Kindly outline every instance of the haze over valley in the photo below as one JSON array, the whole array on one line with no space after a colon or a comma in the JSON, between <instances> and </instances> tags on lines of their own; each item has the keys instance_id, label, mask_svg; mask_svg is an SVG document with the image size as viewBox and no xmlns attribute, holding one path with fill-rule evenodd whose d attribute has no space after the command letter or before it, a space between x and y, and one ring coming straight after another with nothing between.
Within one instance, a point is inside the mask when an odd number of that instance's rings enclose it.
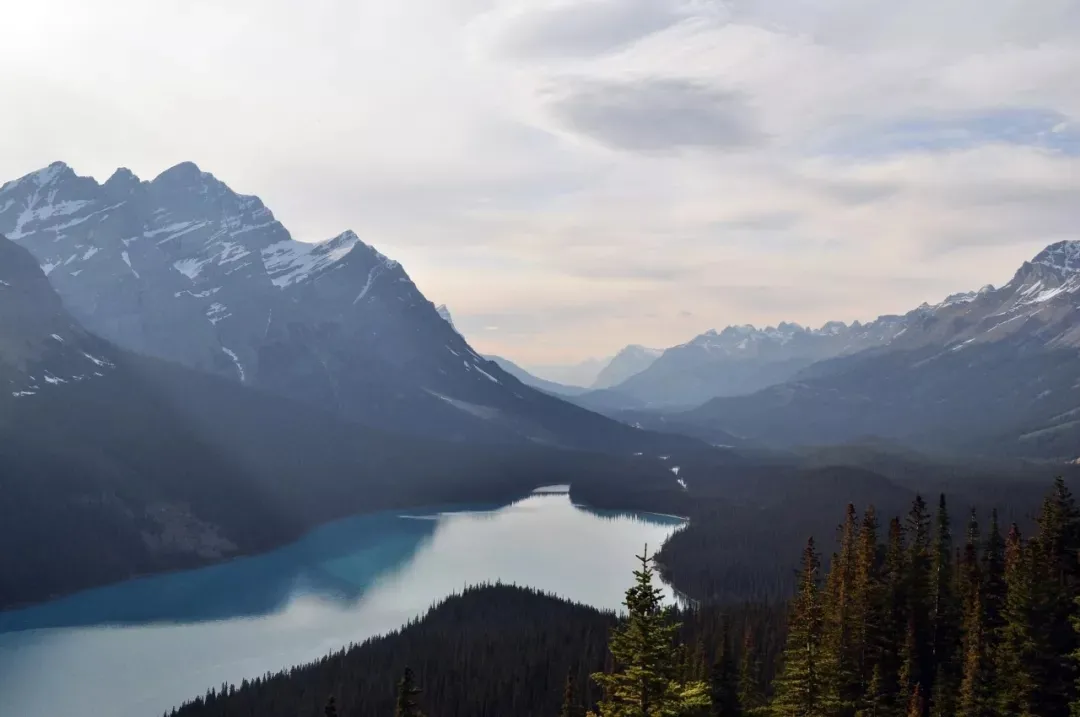
<instances>
[{"instance_id":1,"label":"haze over valley","mask_svg":"<svg viewBox=\"0 0 1080 717\"><path fill-rule=\"evenodd\" d=\"M982 717L1070 717L1080 710L1080 180L1080 8L1068 0L888 4L839 0L452 0L181 3L38 1L7 11L0 133L0 713L21 717Z\"/></svg>"}]
</instances>

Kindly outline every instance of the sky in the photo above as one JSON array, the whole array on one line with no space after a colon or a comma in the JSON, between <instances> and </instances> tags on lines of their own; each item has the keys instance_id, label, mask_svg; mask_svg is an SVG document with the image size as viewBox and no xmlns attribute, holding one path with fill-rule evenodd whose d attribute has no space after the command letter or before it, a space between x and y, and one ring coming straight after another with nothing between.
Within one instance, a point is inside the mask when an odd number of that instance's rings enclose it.
<instances>
[{"instance_id":1,"label":"sky","mask_svg":"<svg viewBox=\"0 0 1080 717\"><path fill-rule=\"evenodd\" d=\"M60 160L102 181L121 165L146 179L189 159L243 193L259 195L298 240L319 241L349 228L403 265L430 300L448 305L457 325L477 349L538 367L611 354L629 342L665 348L727 324L867 320L1007 279L1049 242L1080 237L1080 6L1075 0L381 0L38 0L5 6L0 79L0 181Z\"/></svg>"}]
</instances>

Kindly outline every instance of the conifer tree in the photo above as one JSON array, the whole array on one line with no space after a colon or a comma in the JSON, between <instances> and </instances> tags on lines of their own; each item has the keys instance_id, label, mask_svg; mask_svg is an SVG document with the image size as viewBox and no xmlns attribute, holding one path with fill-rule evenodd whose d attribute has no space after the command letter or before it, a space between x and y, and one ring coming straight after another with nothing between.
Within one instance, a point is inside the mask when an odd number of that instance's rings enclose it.
<instances>
[{"instance_id":1,"label":"conifer tree","mask_svg":"<svg viewBox=\"0 0 1080 717\"><path fill-rule=\"evenodd\" d=\"M852 600L852 637L858 696L874 696L876 703L881 701L884 685L880 669L883 645L884 615L884 593L878 561L878 526L875 508L871 505L866 510L859 530ZM871 683L877 674L877 685L871 691Z\"/></svg>"},{"instance_id":2,"label":"conifer tree","mask_svg":"<svg viewBox=\"0 0 1080 717\"><path fill-rule=\"evenodd\" d=\"M884 689L884 679L881 664L874 665L871 677L865 691L861 707L856 713L857 717L884 717L891 714Z\"/></svg>"},{"instance_id":3,"label":"conifer tree","mask_svg":"<svg viewBox=\"0 0 1080 717\"><path fill-rule=\"evenodd\" d=\"M761 680L761 662L755 636L752 628L748 625L744 633L742 653L740 657L738 684L740 704L745 712L749 715L755 714L765 707L765 695Z\"/></svg>"},{"instance_id":4,"label":"conifer tree","mask_svg":"<svg viewBox=\"0 0 1080 717\"><path fill-rule=\"evenodd\" d=\"M920 697L924 706L934 677L933 653L934 649L934 639L932 617L934 598L934 587L932 579L933 560L931 553L929 524L930 518L925 501L917 494L907 518L906 532L908 540L907 551L907 576L906 585L908 601L907 611L908 631L904 644L902 679L909 689L916 684L921 686Z\"/></svg>"},{"instance_id":5,"label":"conifer tree","mask_svg":"<svg viewBox=\"0 0 1080 717\"><path fill-rule=\"evenodd\" d=\"M1005 543L1000 531L997 509L991 511L991 521L983 549L981 566L983 588L982 592L988 645L992 650L996 635L1002 625L1002 613L1006 591L1004 575L1005 565Z\"/></svg>"},{"instance_id":6,"label":"conifer tree","mask_svg":"<svg viewBox=\"0 0 1080 717\"><path fill-rule=\"evenodd\" d=\"M845 521L841 527L839 552L834 556L828 576L824 608L823 650L827 663L832 665L833 675L828 686L832 693L829 699L844 707L853 709L861 696L862 687L858 664L861 647L856 644L855 630L856 596L856 577L858 566L859 525L854 505L849 504L846 509Z\"/></svg>"},{"instance_id":7,"label":"conifer tree","mask_svg":"<svg viewBox=\"0 0 1080 717\"><path fill-rule=\"evenodd\" d=\"M725 622L721 637L721 643L717 652L717 656L709 675L709 692L712 705L710 713L711 717L742 717L743 711L739 696L739 678L734 659L733 648L730 642L728 626Z\"/></svg>"},{"instance_id":8,"label":"conifer tree","mask_svg":"<svg viewBox=\"0 0 1080 717\"><path fill-rule=\"evenodd\" d=\"M582 717L584 711L580 704L576 694L576 688L573 676L573 671L568 671L564 688L563 704L560 713L560 717Z\"/></svg>"},{"instance_id":9,"label":"conifer tree","mask_svg":"<svg viewBox=\"0 0 1080 717\"><path fill-rule=\"evenodd\" d=\"M820 562L812 537L803 552L798 589L790 613L787 639L782 659L782 671L775 682L775 694L771 707L775 717L830 717L837 709L830 686L833 676L823 647L824 609L818 581Z\"/></svg>"},{"instance_id":10,"label":"conifer tree","mask_svg":"<svg viewBox=\"0 0 1080 717\"><path fill-rule=\"evenodd\" d=\"M907 717L922 717L926 710L926 701L923 694L921 684L915 683L910 696L906 713Z\"/></svg>"},{"instance_id":11,"label":"conifer tree","mask_svg":"<svg viewBox=\"0 0 1080 717\"><path fill-rule=\"evenodd\" d=\"M330 695L324 708L324 717L338 717L335 698Z\"/></svg>"},{"instance_id":12,"label":"conifer tree","mask_svg":"<svg viewBox=\"0 0 1080 717\"><path fill-rule=\"evenodd\" d=\"M995 705L1000 714L1021 717L1034 717L1034 698L1037 687L1034 662L1039 649L1033 623L1033 590L1030 551L1024 544L1017 526L1013 524L1006 539L1005 570L1006 596L1002 613L1003 622L995 656L995 667L998 678L995 700Z\"/></svg>"},{"instance_id":13,"label":"conifer tree","mask_svg":"<svg viewBox=\"0 0 1080 717\"><path fill-rule=\"evenodd\" d=\"M931 693L931 713L936 716L952 717L953 701L960 671L955 661L957 649L957 625L958 619L954 588L951 529L945 495L941 494L939 498L932 563L931 642L931 658L925 670L932 669L934 676Z\"/></svg>"},{"instance_id":14,"label":"conifer tree","mask_svg":"<svg viewBox=\"0 0 1080 717\"><path fill-rule=\"evenodd\" d=\"M883 682L881 691L885 705L899 712L903 711L910 695L910 686L901 678L904 662L905 644L909 633L907 579L907 557L905 547L904 529L899 519L894 517L890 522L888 540L882 572L882 588L883 594L880 660Z\"/></svg>"},{"instance_id":15,"label":"conifer tree","mask_svg":"<svg viewBox=\"0 0 1080 717\"><path fill-rule=\"evenodd\" d=\"M1080 516L1074 500L1063 479L1058 477L1045 501L1038 519L1038 534L1032 542L1034 601L1034 628L1037 634L1045 635L1045 644L1039 652L1037 700L1035 710L1047 717L1066 717L1076 678L1075 665L1067 657L1079 647L1071 627L1076 611L1075 599L1078 586L1078 559Z\"/></svg>"},{"instance_id":16,"label":"conifer tree","mask_svg":"<svg viewBox=\"0 0 1080 717\"><path fill-rule=\"evenodd\" d=\"M634 572L636 584L626 591L625 605L628 613L626 621L613 630L609 642L609 649L614 659L615 669L609 673L595 673L591 677L605 689L605 696L600 705L601 717L678 717L709 706L708 687L702 682L681 682L678 678L678 652L675 641L679 625L672 620L670 610L661 605L662 590L653 586L653 573L646 547L645 553L638 557L642 567Z\"/></svg>"},{"instance_id":17,"label":"conifer tree","mask_svg":"<svg viewBox=\"0 0 1080 717\"><path fill-rule=\"evenodd\" d=\"M966 543L958 567L958 590L962 605L962 674L956 714L960 717L982 717L991 711L991 689L990 652L985 636L987 631L983 596L986 584L983 579L978 553L979 529L976 512L973 508L969 520Z\"/></svg>"},{"instance_id":18,"label":"conifer tree","mask_svg":"<svg viewBox=\"0 0 1080 717\"><path fill-rule=\"evenodd\" d=\"M395 717L423 717L416 698L422 691L415 684L413 672L410 668L406 667L402 677L399 682L395 712Z\"/></svg>"}]
</instances>

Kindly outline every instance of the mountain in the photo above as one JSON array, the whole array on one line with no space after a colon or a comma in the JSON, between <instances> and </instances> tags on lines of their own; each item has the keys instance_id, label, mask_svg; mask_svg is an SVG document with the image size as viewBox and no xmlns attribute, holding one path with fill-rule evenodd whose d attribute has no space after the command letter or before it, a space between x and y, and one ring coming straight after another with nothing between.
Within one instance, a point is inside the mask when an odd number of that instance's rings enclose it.
<instances>
[{"instance_id":1,"label":"mountain","mask_svg":"<svg viewBox=\"0 0 1080 717\"><path fill-rule=\"evenodd\" d=\"M449 310L445 304L442 304L436 307L436 311L440 317L448 323L455 331L457 330Z\"/></svg>"},{"instance_id":2,"label":"mountain","mask_svg":"<svg viewBox=\"0 0 1080 717\"><path fill-rule=\"evenodd\" d=\"M653 349L638 345L629 345L616 354L599 373L595 380L590 387L594 389L608 389L616 386L647 369L664 353L662 349Z\"/></svg>"},{"instance_id":3,"label":"mountain","mask_svg":"<svg viewBox=\"0 0 1080 717\"><path fill-rule=\"evenodd\" d=\"M533 366L529 369L531 374L564 385L583 388L591 386L605 366L610 362L610 358L591 358L574 364L554 364Z\"/></svg>"},{"instance_id":4,"label":"mountain","mask_svg":"<svg viewBox=\"0 0 1080 717\"><path fill-rule=\"evenodd\" d=\"M351 422L331 412L246 386L235 380L128 352L85 331L66 309L30 253L0 236L0 453L0 596L0 608L149 572L194 566L280 545L322 522L360 512L414 505L511 499L559 476L584 488L596 483L610 499L627 499L640 491L681 494L665 462L657 458L581 453L525 443L466 444L392 433ZM618 427L648 444L649 433Z\"/></svg>"},{"instance_id":5,"label":"mountain","mask_svg":"<svg viewBox=\"0 0 1080 717\"><path fill-rule=\"evenodd\" d=\"M148 182L121 168L103 184L81 176L61 162L0 186L0 229L31 252L79 324L129 351L174 362L334 412L347 419L390 430L456 440L519 440L624 453L654 438L667 446L671 438L651 437L531 389L478 355L421 293L401 266L347 231L318 245L296 241L257 197L239 194L192 163L178 164Z\"/></svg>"},{"instance_id":6,"label":"mountain","mask_svg":"<svg viewBox=\"0 0 1080 717\"><path fill-rule=\"evenodd\" d=\"M751 325L730 326L719 332L711 330L684 344L667 349L639 372L612 387L616 392L648 406L659 407L697 406L713 397L743 395L788 380L804 368L818 361L886 343L904 329L904 317L884 316L869 324L830 322L819 329L806 328L794 323L781 322L777 327L757 328Z\"/></svg>"},{"instance_id":7,"label":"mountain","mask_svg":"<svg viewBox=\"0 0 1080 717\"><path fill-rule=\"evenodd\" d=\"M900 318L902 329L885 343L808 366L791 380L748 395L715 399L696 409L676 415L677 423L693 425L697 436L716 430L775 444L825 444L847 442L870 434L924 448L978 451L989 454L1072 460L1077 458L1080 430L1080 241L1054 243L1022 266L1005 286L955 295L935 306L923 305Z\"/></svg>"},{"instance_id":8,"label":"mountain","mask_svg":"<svg viewBox=\"0 0 1080 717\"><path fill-rule=\"evenodd\" d=\"M85 332L64 309L59 298L52 290L33 257L7 240L0 240L0 387L0 391L15 398L35 395L48 387L103 378L115 368L115 351L107 343Z\"/></svg>"},{"instance_id":9,"label":"mountain","mask_svg":"<svg viewBox=\"0 0 1080 717\"><path fill-rule=\"evenodd\" d=\"M580 387L564 385L535 376L510 360L501 357L490 355L483 358L494 363L505 372L527 385L555 396L568 397L574 397L586 392L588 390Z\"/></svg>"}]
</instances>

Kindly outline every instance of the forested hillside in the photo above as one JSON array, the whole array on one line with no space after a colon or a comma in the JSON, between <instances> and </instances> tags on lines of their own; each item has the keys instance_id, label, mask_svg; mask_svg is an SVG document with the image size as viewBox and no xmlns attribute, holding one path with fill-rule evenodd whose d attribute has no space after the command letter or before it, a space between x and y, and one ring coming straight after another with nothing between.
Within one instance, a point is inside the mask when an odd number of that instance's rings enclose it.
<instances>
[{"instance_id":1,"label":"forested hillside","mask_svg":"<svg viewBox=\"0 0 1080 717\"><path fill-rule=\"evenodd\" d=\"M182 717L366 715L548 715L647 716L908 717L1021 715L1065 717L1080 709L1080 559L1080 511L1064 481L1058 479L1044 500L1029 538L1016 524L1004 526L996 510L951 509L943 494L934 510L917 494L904 515L889 515L869 505L861 515L848 504L825 572L820 547L832 544L825 535L806 541L792 599L787 603L708 603L680 613L661 607L646 556L626 599L627 614L620 619L532 592L502 587L476 589L442 603L417 624L303 668L206 695L175 712ZM395 699L416 705L395 713Z\"/></svg>"}]
</instances>

